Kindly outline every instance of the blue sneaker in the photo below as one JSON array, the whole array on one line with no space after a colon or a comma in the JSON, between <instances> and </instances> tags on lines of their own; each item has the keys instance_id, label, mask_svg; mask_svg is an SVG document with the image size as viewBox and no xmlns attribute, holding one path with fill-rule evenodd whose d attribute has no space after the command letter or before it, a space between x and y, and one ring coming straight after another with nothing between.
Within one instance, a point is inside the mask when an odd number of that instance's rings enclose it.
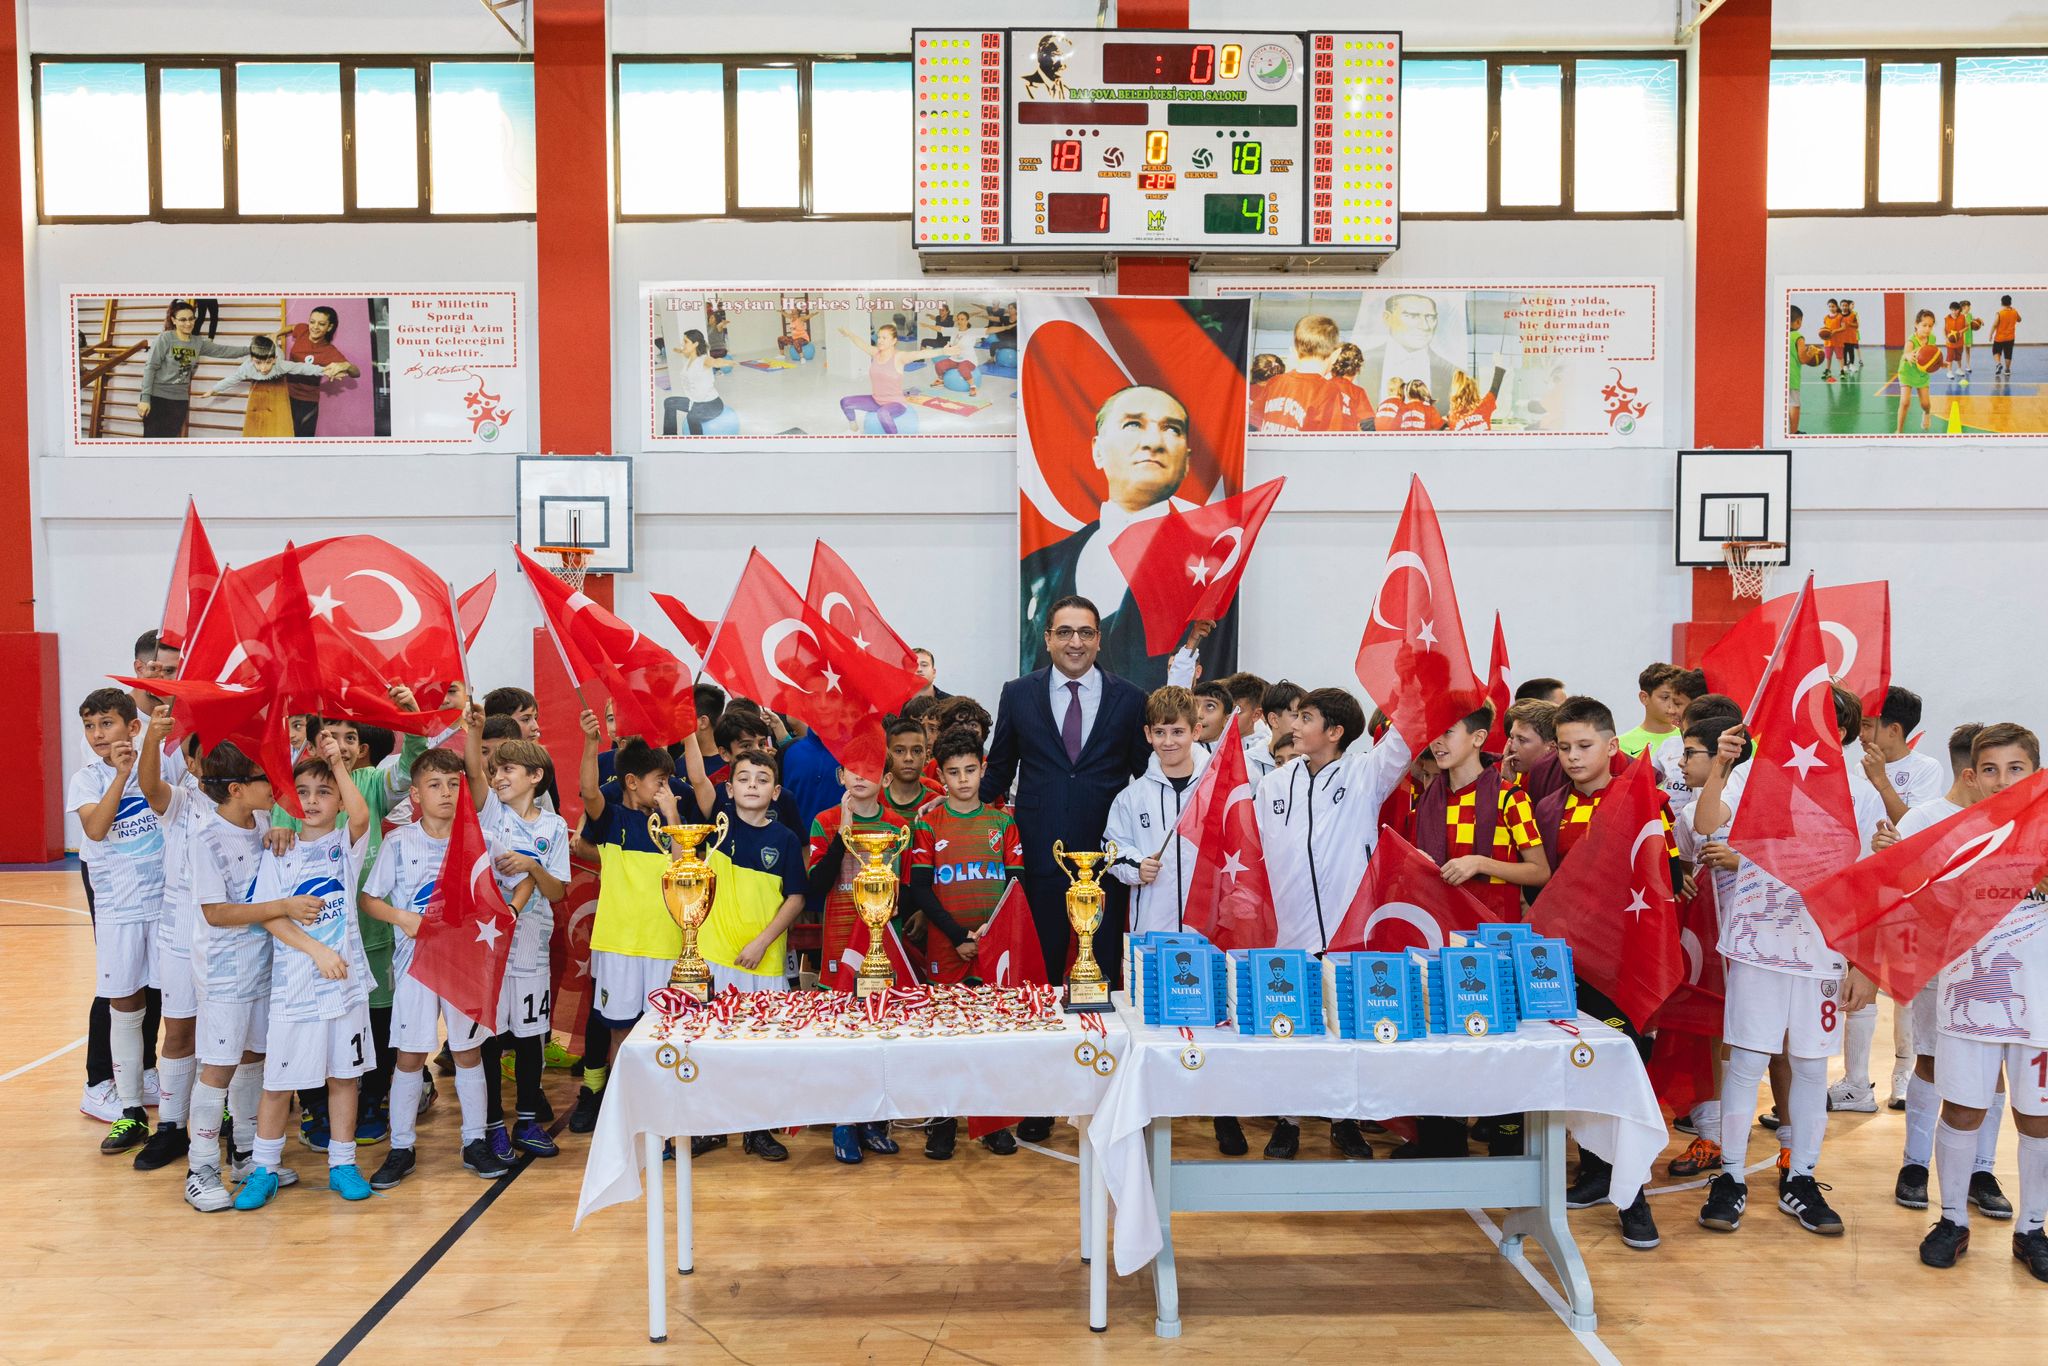
<instances>
[{"instance_id":1,"label":"blue sneaker","mask_svg":"<svg viewBox=\"0 0 2048 1366\"><path fill-rule=\"evenodd\" d=\"M889 1121L876 1121L857 1126L859 1146L867 1151L885 1155L897 1154L900 1150L899 1145L889 1136Z\"/></svg>"},{"instance_id":2,"label":"blue sneaker","mask_svg":"<svg viewBox=\"0 0 2048 1366\"><path fill-rule=\"evenodd\" d=\"M489 1147L493 1156L502 1164L509 1166L514 1159L513 1147L505 1126L499 1123L487 1126L485 1141Z\"/></svg>"},{"instance_id":3,"label":"blue sneaker","mask_svg":"<svg viewBox=\"0 0 2048 1366\"><path fill-rule=\"evenodd\" d=\"M558 1156L559 1148L543 1127L535 1119L524 1119L519 1121L511 1136L511 1144L519 1150L539 1158L552 1158Z\"/></svg>"},{"instance_id":4,"label":"blue sneaker","mask_svg":"<svg viewBox=\"0 0 2048 1366\"><path fill-rule=\"evenodd\" d=\"M302 1112L302 1119L299 1127L302 1141L308 1148L324 1153L328 1147L330 1136L328 1120L324 1115L316 1116L309 1112Z\"/></svg>"},{"instance_id":5,"label":"blue sneaker","mask_svg":"<svg viewBox=\"0 0 2048 1366\"><path fill-rule=\"evenodd\" d=\"M832 1131L833 1155L838 1162L850 1165L859 1164L863 1157L858 1135L859 1126L847 1124L834 1126Z\"/></svg>"},{"instance_id":6,"label":"blue sneaker","mask_svg":"<svg viewBox=\"0 0 2048 1366\"><path fill-rule=\"evenodd\" d=\"M389 1122L381 1111L361 1117L356 1126L354 1139L359 1146L369 1146L385 1141L389 1134Z\"/></svg>"},{"instance_id":7,"label":"blue sneaker","mask_svg":"<svg viewBox=\"0 0 2048 1366\"><path fill-rule=\"evenodd\" d=\"M252 1170L242 1184L234 1199L234 1208L245 1211L260 1209L274 1198L281 1184L278 1177L269 1167L259 1166Z\"/></svg>"},{"instance_id":8,"label":"blue sneaker","mask_svg":"<svg viewBox=\"0 0 2048 1366\"><path fill-rule=\"evenodd\" d=\"M357 1201L368 1199L372 1193L371 1188L357 1166L352 1163L329 1169L329 1189L338 1193L346 1200Z\"/></svg>"}]
</instances>

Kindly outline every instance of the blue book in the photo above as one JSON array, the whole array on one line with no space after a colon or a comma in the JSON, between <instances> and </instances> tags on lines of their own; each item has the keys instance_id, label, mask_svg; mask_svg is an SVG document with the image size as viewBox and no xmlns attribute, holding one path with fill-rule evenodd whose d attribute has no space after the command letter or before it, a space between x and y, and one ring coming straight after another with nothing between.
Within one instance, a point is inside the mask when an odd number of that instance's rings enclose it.
<instances>
[{"instance_id":1,"label":"blue book","mask_svg":"<svg viewBox=\"0 0 2048 1366\"><path fill-rule=\"evenodd\" d=\"M1421 968L1407 953L1354 952L1326 955L1326 991L1334 995L1331 1016L1341 1037L1389 1042L1423 1037L1429 1031Z\"/></svg>"},{"instance_id":2,"label":"blue book","mask_svg":"<svg viewBox=\"0 0 2048 1366\"><path fill-rule=\"evenodd\" d=\"M1230 956L1235 988L1235 1023L1241 1033L1284 1037L1325 1034L1321 994L1322 976L1319 964L1304 950L1263 949L1233 952Z\"/></svg>"},{"instance_id":3,"label":"blue book","mask_svg":"<svg viewBox=\"0 0 2048 1366\"><path fill-rule=\"evenodd\" d=\"M1512 1032L1517 1024L1516 1003L1507 956L1482 946L1446 947L1435 952L1428 969L1431 1032L1474 1036Z\"/></svg>"},{"instance_id":4,"label":"blue book","mask_svg":"<svg viewBox=\"0 0 2048 1366\"><path fill-rule=\"evenodd\" d=\"M1208 946L1206 936L1194 931L1150 931L1125 937L1125 980L1127 988L1135 1000L1139 997L1145 973L1150 964L1149 950L1163 944L1195 945Z\"/></svg>"},{"instance_id":5,"label":"blue book","mask_svg":"<svg viewBox=\"0 0 2048 1366\"><path fill-rule=\"evenodd\" d=\"M1158 945L1148 951L1147 981L1154 984L1155 995L1148 1001L1147 1022L1164 1027L1215 1027L1226 1014L1226 971L1224 954L1208 945ZM1156 1000L1156 1009L1151 1008L1151 1000Z\"/></svg>"},{"instance_id":6,"label":"blue book","mask_svg":"<svg viewBox=\"0 0 2048 1366\"><path fill-rule=\"evenodd\" d=\"M1513 980L1517 995L1518 1014L1523 1018L1572 1020L1577 1016L1576 992L1572 953L1569 945L1561 940L1534 938L1514 945L1513 951Z\"/></svg>"},{"instance_id":7,"label":"blue book","mask_svg":"<svg viewBox=\"0 0 2048 1366\"><path fill-rule=\"evenodd\" d=\"M1526 923L1510 922L1483 924L1466 936L1468 940L1475 939L1491 947L1512 950L1514 945L1532 940L1537 937L1534 927Z\"/></svg>"}]
</instances>

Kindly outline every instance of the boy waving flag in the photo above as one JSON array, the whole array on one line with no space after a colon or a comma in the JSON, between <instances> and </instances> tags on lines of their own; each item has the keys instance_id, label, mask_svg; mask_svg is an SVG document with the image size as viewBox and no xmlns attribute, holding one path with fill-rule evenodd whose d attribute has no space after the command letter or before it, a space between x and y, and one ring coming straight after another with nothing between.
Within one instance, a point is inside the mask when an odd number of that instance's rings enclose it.
<instances>
[{"instance_id":1,"label":"boy waving flag","mask_svg":"<svg viewBox=\"0 0 2048 1366\"><path fill-rule=\"evenodd\" d=\"M1172 651L1194 621L1218 621L1229 610L1263 524L1286 483L1284 477L1186 512L1171 508L1165 516L1135 521L1110 544L1110 553L1125 576L1144 622L1147 651L1157 656Z\"/></svg>"},{"instance_id":2,"label":"boy waving flag","mask_svg":"<svg viewBox=\"0 0 2048 1366\"><path fill-rule=\"evenodd\" d=\"M1277 918L1256 819L1254 796L1241 745L1233 743L1222 743L1198 782L1198 790L1180 819L1176 833L1195 844L1198 850L1188 889L1183 923L1226 950L1271 947L1277 942Z\"/></svg>"},{"instance_id":3,"label":"boy waving flag","mask_svg":"<svg viewBox=\"0 0 2048 1366\"><path fill-rule=\"evenodd\" d=\"M1412 752L1417 753L1483 704L1485 692L1473 672L1441 532L1433 506L1419 477L1414 478L1393 540L1356 659L1356 673L1362 685L1385 712Z\"/></svg>"},{"instance_id":4,"label":"boy waving flag","mask_svg":"<svg viewBox=\"0 0 2048 1366\"><path fill-rule=\"evenodd\" d=\"M464 777L461 782L442 872L426 905L409 969L412 977L472 1021L489 1022L497 1020L502 981L511 947L514 917L493 875L494 863Z\"/></svg>"}]
</instances>

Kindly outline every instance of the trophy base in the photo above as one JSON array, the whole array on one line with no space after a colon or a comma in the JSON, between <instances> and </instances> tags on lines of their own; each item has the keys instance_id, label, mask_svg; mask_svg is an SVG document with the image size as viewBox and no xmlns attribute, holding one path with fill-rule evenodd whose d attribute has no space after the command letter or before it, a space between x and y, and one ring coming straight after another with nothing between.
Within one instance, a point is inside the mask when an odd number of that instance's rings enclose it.
<instances>
[{"instance_id":1,"label":"trophy base","mask_svg":"<svg viewBox=\"0 0 2048 1366\"><path fill-rule=\"evenodd\" d=\"M703 979L693 980L684 976L680 968L671 975L669 986L701 1004L708 1003L711 993L708 973Z\"/></svg>"},{"instance_id":2,"label":"trophy base","mask_svg":"<svg viewBox=\"0 0 2048 1366\"><path fill-rule=\"evenodd\" d=\"M855 999L864 999L873 995L881 994L893 988L896 984L894 976L884 977L856 976Z\"/></svg>"},{"instance_id":3,"label":"trophy base","mask_svg":"<svg viewBox=\"0 0 2048 1366\"><path fill-rule=\"evenodd\" d=\"M1064 1011L1068 1013L1102 1013L1111 1011L1113 1007L1110 997L1110 987L1106 980L1076 982L1070 979L1066 984Z\"/></svg>"}]
</instances>

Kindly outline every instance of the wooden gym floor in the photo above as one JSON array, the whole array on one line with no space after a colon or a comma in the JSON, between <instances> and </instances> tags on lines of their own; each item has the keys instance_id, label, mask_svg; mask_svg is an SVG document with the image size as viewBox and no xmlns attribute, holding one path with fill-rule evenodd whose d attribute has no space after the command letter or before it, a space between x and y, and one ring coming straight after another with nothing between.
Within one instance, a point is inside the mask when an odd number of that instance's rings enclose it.
<instances>
[{"instance_id":1,"label":"wooden gym floor","mask_svg":"<svg viewBox=\"0 0 2048 1366\"><path fill-rule=\"evenodd\" d=\"M1611 1208L1572 1216L1596 1288L1598 1335L1573 1335L1467 1214L1194 1216L1177 1219L1185 1336L1172 1344L1154 1338L1148 1277L1112 1278L1110 1332L1085 1331L1085 1276L1076 1251L1074 1166L1029 1149L1002 1160L964 1141L951 1164L927 1163L912 1132L900 1157L837 1168L821 1131L791 1139L792 1161L772 1168L729 1148L697 1163L697 1274L671 1280L669 1343L652 1346L644 1336L644 1226L638 1205L607 1210L571 1232L586 1142L563 1132L563 1155L489 1186L460 1169L452 1084L420 1128L420 1170L395 1192L352 1206L325 1192L321 1158L292 1140L285 1159L306 1177L262 1213L197 1215L181 1202L182 1165L147 1175L96 1151L105 1127L78 1114L93 948L76 873L0 873L0 1106L11 1138L0 1230L11 1273L0 1282L0 1361L116 1356L174 1361L583 1360L611 1362L1122 1363L1193 1358L1272 1361L1360 1354L1407 1361L1692 1362L1718 1349L1765 1361L1843 1352L1858 1362L1924 1360L1964 1348L1981 1362L2038 1360L2048 1292L2009 1257L2009 1225L1977 1218L1975 1250L1948 1274L1920 1267L1914 1250L1930 1219L1890 1201L1904 1121L1897 1113L1832 1117L1823 1170L1848 1236L1822 1241L1775 1211L1763 1172L1743 1231L1729 1238L1698 1229L1694 1190L1655 1197L1664 1246L1647 1254L1622 1247ZM551 1100L566 1115L575 1083L550 1072ZM2016 1198L2009 1121L1997 1173ZM1186 1151L1208 1143L1206 1123L1184 1125ZM1322 1156L1325 1137L1309 1126L1303 1156ZM1048 1146L1073 1153L1073 1131L1062 1127ZM1759 1133L1752 1159L1776 1155Z\"/></svg>"}]
</instances>

